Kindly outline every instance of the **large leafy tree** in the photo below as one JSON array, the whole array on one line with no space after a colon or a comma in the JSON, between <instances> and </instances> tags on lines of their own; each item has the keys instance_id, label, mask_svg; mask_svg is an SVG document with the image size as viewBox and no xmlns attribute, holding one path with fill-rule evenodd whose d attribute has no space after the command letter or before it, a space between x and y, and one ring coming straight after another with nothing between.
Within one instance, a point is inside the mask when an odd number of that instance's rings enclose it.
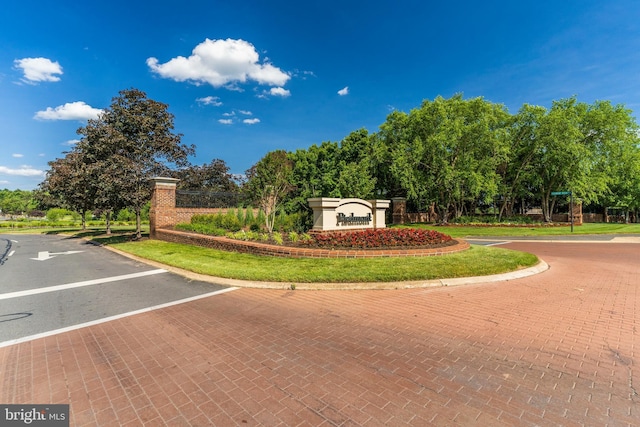
<instances>
[{"instance_id":1,"label":"large leafy tree","mask_svg":"<svg viewBox=\"0 0 640 427\"><path fill-rule=\"evenodd\" d=\"M438 208L440 220L446 223L451 213L458 217L467 209L479 202L489 203L497 192L500 178L497 172L499 163L504 163L508 150L505 126L509 117L504 107L478 98L464 100L460 94L448 99L439 97L432 101L425 100L419 109L414 109L409 114L393 112L381 128L382 137L386 145L390 162L390 171L407 195L419 208L424 209L433 204Z\"/></svg>"},{"instance_id":2,"label":"large leafy tree","mask_svg":"<svg viewBox=\"0 0 640 427\"><path fill-rule=\"evenodd\" d=\"M352 197L364 199L370 199L374 197L376 187L377 179L375 175L374 164L372 138L366 129L360 129L351 133L341 141L337 156L336 168L337 174L337 187L340 197Z\"/></svg>"},{"instance_id":3,"label":"large leafy tree","mask_svg":"<svg viewBox=\"0 0 640 427\"><path fill-rule=\"evenodd\" d=\"M547 110L543 107L525 104L512 119L508 128L510 145L509 152L503 163L498 165L498 172L501 176L499 193L501 197L499 216L500 220L504 215L511 216L517 199L524 200L530 200L538 190L531 186L537 181L535 168L536 160L542 150L540 134L540 125Z\"/></svg>"},{"instance_id":4,"label":"large leafy tree","mask_svg":"<svg viewBox=\"0 0 640 427\"><path fill-rule=\"evenodd\" d=\"M313 145L305 150L300 149L287 155L293 164L291 183L294 189L286 201L287 211L304 211L311 217L311 212L307 199L315 197L353 197L367 199L374 197L377 183L375 160L372 154L373 148L373 137L364 129L360 129L351 133L339 143L333 142L324 142L319 145Z\"/></svg>"},{"instance_id":5,"label":"large leafy tree","mask_svg":"<svg viewBox=\"0 0 640 427\"><path fill-rule=\"evenodd\" d=\"M537 131L538 148L534 157L531 179L531 183L538 191L545 220L550 221L556 199L551 196L551 192L569 190L586 203L603 201L606 195L616 187L615 179L622 175L618 172L624 165L623 159L637 149L637 126L629 111L622 106L614 106L609 102L596 102L591 105L579 102L573 97L555 102L545 115L540 118Z\"/></svg>"},{"instance_id":6,"label":"large leafy tree","mask_svg":"<svg viewBox=\"0 0 640 427\"><path fill-rule=\"evenodd\" d=\"M111 105L98 119L89 121L87 126L78 130L79 134L83 136L77 147L94 166L97 183L102 202L106 205L121 207L128 207L134 211L136 216L136 235L141 238L141 210L150 198L149 178L166 169L168 164L179 166L188 166L188 156L194 152L194 148L181 143L181 135L173 133L174 125L174 116L168 112L168 105L147 98L145 93L137 89L122 90L113 100Z\"/></svg>"}]
</instances>

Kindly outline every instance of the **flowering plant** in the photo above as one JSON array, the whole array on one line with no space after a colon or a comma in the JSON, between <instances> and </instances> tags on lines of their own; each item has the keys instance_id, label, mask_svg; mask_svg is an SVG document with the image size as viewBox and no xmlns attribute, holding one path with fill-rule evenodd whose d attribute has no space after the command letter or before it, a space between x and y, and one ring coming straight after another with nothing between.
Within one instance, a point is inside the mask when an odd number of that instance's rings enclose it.
<instances>
[{"instance_id":1,"label":"flowering plant","mask_svg":"<svg viewBox=\"0 0 640 427\"><path fill-rule=\"evenodd\" d=\"M329 248L365 248L363 249L394 247L426 247L446 244L452 241L451 237L438 231L430 230L407 228L386 228L382 229L374 229L358 231L344 232L320 233L314 234L312 239L308 243L314 246Z\"/></svg>"}]
</instances>

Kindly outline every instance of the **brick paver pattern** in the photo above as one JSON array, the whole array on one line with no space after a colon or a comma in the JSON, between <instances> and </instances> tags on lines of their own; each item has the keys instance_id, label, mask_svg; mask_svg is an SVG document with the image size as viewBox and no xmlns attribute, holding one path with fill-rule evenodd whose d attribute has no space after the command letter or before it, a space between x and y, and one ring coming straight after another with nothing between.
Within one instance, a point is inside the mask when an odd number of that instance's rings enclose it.
<instances>
[{"instance_id":1,"label":"brick paver pattern","mask_svg":"<svg viewBox=\"0 0 640 427\"><path fill-rule=\"evenodd\" d=\"M515 243L505 246L536 253L552 267L547 272L523 279L458 287L383 291L299 291L244 289L0 349L0 403L70 403L71 426L149 425L192 426L405 426L640 426L640 361L636 321L639 317L640 252L634 244Z\"/></svg>"}]
</instances>

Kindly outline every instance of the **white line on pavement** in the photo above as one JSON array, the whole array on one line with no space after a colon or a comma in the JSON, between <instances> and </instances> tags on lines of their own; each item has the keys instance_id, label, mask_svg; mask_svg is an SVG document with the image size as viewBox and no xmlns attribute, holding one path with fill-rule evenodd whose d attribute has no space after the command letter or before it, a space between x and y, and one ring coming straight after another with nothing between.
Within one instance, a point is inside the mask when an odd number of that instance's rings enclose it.
<instances>
[{"instance_id":1,"label":"white line on pavement","mask_svg":"<svg viewBox=\"0 0 640 427\"><path fill-rule=\"evenodd\" d=\"M486 245L484 246L495 246L507 244L512 243L509 241L502 241L500 242L491 243Z\"/></svg>"},{"instance_id":2,"label":"white line on pavement","mask_svg":"<svg viewBox=\"0 0 640 427\"><path fill-rule=\"evenodd\" d=\"M160 309L209 297L239 289L236 287L231 287L208 293L183 299L142 309L108 317L101 319L42 333L16 339L0 342L0 348L22 343L79 329L104 323L115 320L155 310Z\"/></svg>"},{"instance_id":3,"label":"white line on pavement","mask_svg":"<svg viewBox=\"0 0 640 427\"><path fill-rule=\"evenodd\" d=\"M32 295L69 289L106 283L153 275L167 272L167 270L161 269L157 269L148 271L104 278L66 284L60 285L14 292L2 294L0 294L0 300L15 298Z\"/></svg>"}]
</instances>

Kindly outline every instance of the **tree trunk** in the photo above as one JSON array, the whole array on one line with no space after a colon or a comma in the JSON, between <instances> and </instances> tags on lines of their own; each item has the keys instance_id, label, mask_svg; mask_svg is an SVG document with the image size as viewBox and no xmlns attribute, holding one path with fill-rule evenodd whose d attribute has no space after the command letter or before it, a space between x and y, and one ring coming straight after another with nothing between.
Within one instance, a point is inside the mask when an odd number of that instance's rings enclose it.
<instances>
[{"instance_id":1,"label":"tree trunk","mask_svg":"<svg viewBox=\"0 0 640 427\"><path fill-rule=\"evenodd\" d=\"M107 235L111 235L111 210L108 210L106 213L106 233Z\"/></svg>"},{"instance_id":2,"label":"tree trunk","mask_svg":"<svg viewBox=\"0 0 640 427\"><path fill-rule=\"evenodd\" d=\"M552 206L551 208L550 201L550 196L547 194L543 194L542 197L542 204L543 218L544 222L551 222Z\"/></svg>"},{"instance_id":3,"label":"tree trunk","mask_svg":"<svg viewBox=\"0 0 640 427\"><path fill-rule=\"evenodd\" d=\"M136 215L136 240L140 240L142 236L141 231L141 209L137 207L136 207L135 211Z\"/></svg>"}]
</instances>

